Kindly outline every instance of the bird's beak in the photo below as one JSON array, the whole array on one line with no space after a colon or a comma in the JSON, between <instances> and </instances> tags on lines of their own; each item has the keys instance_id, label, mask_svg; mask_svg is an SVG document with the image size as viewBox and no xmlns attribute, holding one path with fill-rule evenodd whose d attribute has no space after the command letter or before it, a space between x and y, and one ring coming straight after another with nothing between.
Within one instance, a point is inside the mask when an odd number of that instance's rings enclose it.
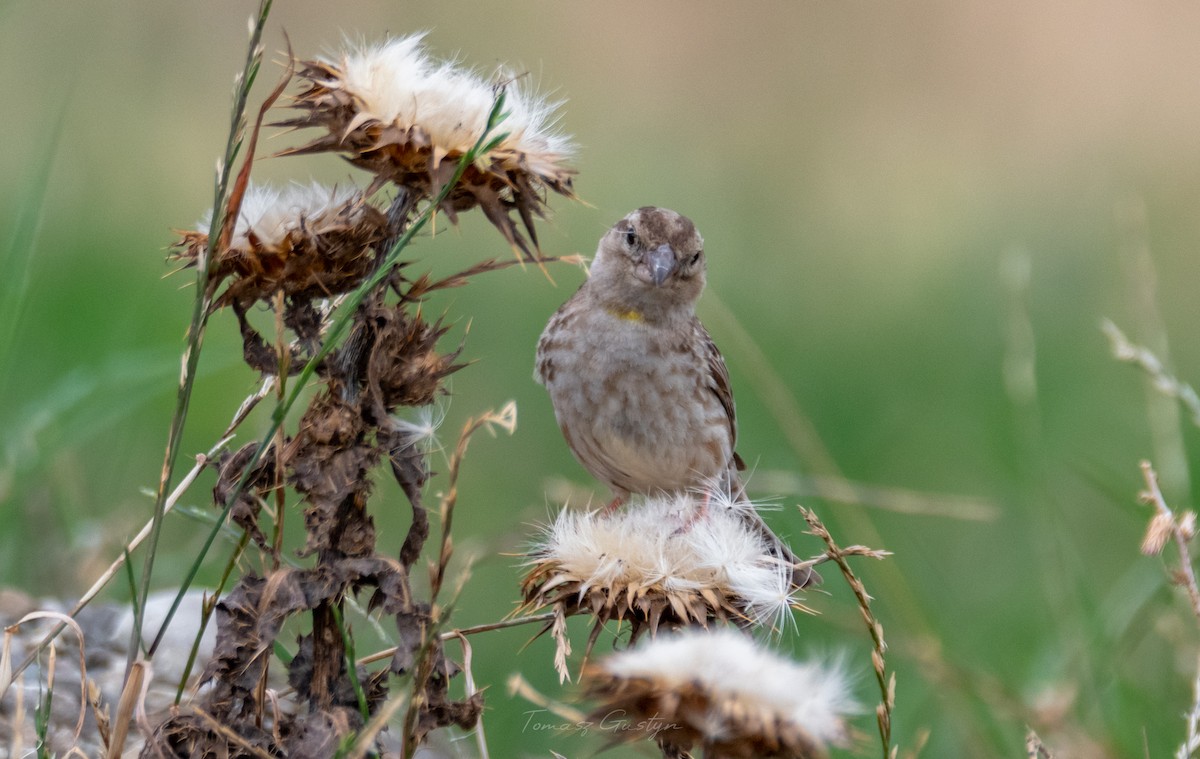
<instances>
[{"instance_id":1,"label":"bird's beak","mask_svg":"<svg viewBox=\"0 0 1200 759\"><path fill-rule=\"evenodd\" d=\"M676 260L674 251L669 245L664 243L646 254L646 261L653 283L657 286L661 286L673 272L676 266Z\"/></svg>"}]
</instances>

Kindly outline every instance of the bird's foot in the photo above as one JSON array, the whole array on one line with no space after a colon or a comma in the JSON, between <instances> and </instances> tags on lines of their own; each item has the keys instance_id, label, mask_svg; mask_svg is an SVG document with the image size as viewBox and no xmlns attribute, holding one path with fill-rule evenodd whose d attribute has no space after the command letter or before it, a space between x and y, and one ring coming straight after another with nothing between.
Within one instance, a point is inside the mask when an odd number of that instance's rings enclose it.
<instances>
[{"instance_id":1,"label":"bird's foot","mask_svg":"<svg viewBox=\"0 0 1200 759\"><path fill-rule=\"evenodd\" d=\"M694 525L707 518L709 511L709 506L711 498L711 492L706 490L702 499L696 508L692 510L681 526L674 531L673 536L685 535L692 529Z\"/></svg>"},{"instance_id":2,"label":"bird's foot","mask_svg":"<svg viewBox=\"0 0 1200 759\"><path fill-rule=\"evenodd\" d=\"M626 500L626 496L618 495L601 510L601 517L608 517L615 513Z\"/></svg>"}]
</instances>

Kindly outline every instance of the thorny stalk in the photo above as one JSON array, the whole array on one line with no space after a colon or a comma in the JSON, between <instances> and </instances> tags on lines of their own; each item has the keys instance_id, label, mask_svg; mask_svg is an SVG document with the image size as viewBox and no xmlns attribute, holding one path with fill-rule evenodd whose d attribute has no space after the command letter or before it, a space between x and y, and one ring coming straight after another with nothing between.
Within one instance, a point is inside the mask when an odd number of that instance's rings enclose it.
<instances>
[{"instance_id":1,"label":"thorny stalk","mask_svg":"<svg viewBox=\"0 0 1200 759\"><path fill-rule=\"evenodd\" d=\"M442 530L438 560L431 568L430 618L428 625L422 627L422 642L413 669L413 698L409 703L404 722L404 754L406 758L414 756L417 747L416 730L427 682L432 675L436 663L433 656L434 642L445 639L437 630L449 614L449 607L439 609L437 601L452 553L451 529L454 510L457 500L457 486L461 463L472 436L480 430L499 426L511 433L515 429L516 417L515 403L511 401L498 411L490 411L468 420L463 429L449 464L447 493L442 498L440 510Z\"/></svg>"},{"instance_id":2,"label":"thorny stalk","mask_svg":"<svg viewBox=\"0 0 1200 759\"><path fill-rule=\"evenodd\" d=\"M464 628L457 628L441 633L441 640L461 639L465 636L528 624L548 622L554 619L556 612L552 611L539 614L519 617L491 623L486 623ZM360 666L391 658L400 647L393 646L363 657L356 662Z\"/></svg>"},{"instance_id":3,"label":"thorny stalk","mask_svg":"<svg viewBox=\"0 0 1200 759\"><path fill-rule=\"evenodd\" d=\"M165 511L165 504L181 443L183 429L186 421L207 319L211 309L212 293L209 288L210 278L222 240L226 238L236 218L236 214L225 215L220 212L229 205L229 210L236 212L237 201L227 204L229 186L234 164L242 146L246 123L245 116L249 94L261 64L263 53L261 39L273 0L261 0L258 12L251 29L245 64L236 81L234 103L224 157L220 163L214 193L214 210L210 224L208 243L202 264L196 267L196 293L190 325L188 329L184 365L155 501L149 544L143 568L140 608L144 608L150 592L155 555ZM140 615L135 618L131 635L126 670L131 667L140 649L143 619ZM253 158L251 149L245 160L245 168L249 166ZM157 637L147 654L152 657L158 642ZM174 606L168 618L174 614Z\"/></svg>"},{"instance_id":4,"label":"thorny stalk","mask_svg":"<svg viewBox=\"0 0 1200 759\"><path fill-rule=\"evenodd\" d=\"M338 345L352 321L353 315L368 295L391 275L401 253L430 220L461 179L466 169L498 139L505 135L493 138L492 134L504 116L505 92L501 89L496 94L486 127L471 149L464 153L449 181L443 186L438 194L395 242L375 272L364 280L346 299L329 328L322 344L300 373L286 402L277 406L273 417L272 434L282 422L323 359ZM257 462L263 445L245 470L249 472Z\"/></svg>"},{"instance_id":5,"label":"thorny stalk","mask_svg":"<svg viewBox=\"0 0 1200 759\"><path fill-rule=\"evenodd\" d=\"M466 169L498 139L490 137L497 124L503 119L504 91L499 89L495 97L486 128L472 147L461 158L452 177L441 189L439 193L396 241L374 274L366 279L346 298L325 335L325 339L293 383L292 389L283 403L277 404L266 432L243 469L243 473L231 491L225 506L181 584L175 599L149 650L155 651L184 596L194 580L206 555L214 542L238 497L244 490L263 455L319 365L342 340L355 312L369 294L392 273L401 253L428 222L461 178Z\"/></svg>"},{"instance_id":6,"label":"thorny stalk","mask_svg":"<svg viewBox=\"0 0 1200 759\"><path fill-rule=\"evenodd\" d=\"M839 547L828 530L814 512L801 507L800 511L810 528L811 533L826 542L829 557L835 562L854 594L873 643L872 662L881 695L881 702L876 711L884 759L892 759L896 752L891 743L891 721L894 708L896 679L894 671L888 678L885 659L887 647L882 625L871 610L871 597L846 560L847 552Z\"/></svg>"},{"instance_id":7,"label":"thorny stalk","mask_svg":"<svg viewBox=\"0 0 1200 759\"><path fill-rule=\"evenodd\" d=\"M516 410L515 403L511 401L497 412L489 412L468 420L458 440L455 450L450 459L448 477L448 489L441 502L442 533L438 560L431 577L431 604L435 603L440 592L452 552L451 532L454 509L457 502L458 490L457 484L461 464L472 436L481 429L490 429L494 426L499 426L511 434L516 425Z\"/></svg>"}]
</instances>

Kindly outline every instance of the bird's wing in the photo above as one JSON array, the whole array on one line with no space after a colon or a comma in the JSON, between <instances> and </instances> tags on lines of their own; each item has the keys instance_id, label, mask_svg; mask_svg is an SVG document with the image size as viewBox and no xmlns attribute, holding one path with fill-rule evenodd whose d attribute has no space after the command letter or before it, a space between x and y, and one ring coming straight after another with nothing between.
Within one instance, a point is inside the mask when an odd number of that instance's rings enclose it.
<instances>
[{"instance_id":1,"label":"bird's wing","mask_svg":"<svg viewBox=\"0 0 1200 759\"><path fill-rule=\"evenodd\" d=\"M736 443L737 428L735 406L728 370L722 355L706 329L698 318L693 318L693 327L707 371L706 376L709 388L717 398L726 413L731 451ZM743 469L744 465L738 455L734 453L737 470Z\"/></svg>"}]
</instances>

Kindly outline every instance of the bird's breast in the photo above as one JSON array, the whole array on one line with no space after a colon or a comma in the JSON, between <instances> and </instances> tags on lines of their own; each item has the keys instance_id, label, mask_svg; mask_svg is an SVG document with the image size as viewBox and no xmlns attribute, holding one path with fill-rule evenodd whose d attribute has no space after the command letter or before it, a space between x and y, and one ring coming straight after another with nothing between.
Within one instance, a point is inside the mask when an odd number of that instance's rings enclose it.
<instances>
[{"instance_id":1,"label":"bird's breast","mask_svg":"<svg viewBox=\"0 0 1200 759\"><path fill-rule=\"evenodd\" d=\"M733 455L724 410L707 386L706 367L691 344L689 330L676 330L599 310L577 315L570 329L543 339L539 362L542 378L551 396L558 420L578 458L593 475L614 487L633 492L671 491L701 487L706 481L723 476Z\"/></svg>"}]
</instances>

